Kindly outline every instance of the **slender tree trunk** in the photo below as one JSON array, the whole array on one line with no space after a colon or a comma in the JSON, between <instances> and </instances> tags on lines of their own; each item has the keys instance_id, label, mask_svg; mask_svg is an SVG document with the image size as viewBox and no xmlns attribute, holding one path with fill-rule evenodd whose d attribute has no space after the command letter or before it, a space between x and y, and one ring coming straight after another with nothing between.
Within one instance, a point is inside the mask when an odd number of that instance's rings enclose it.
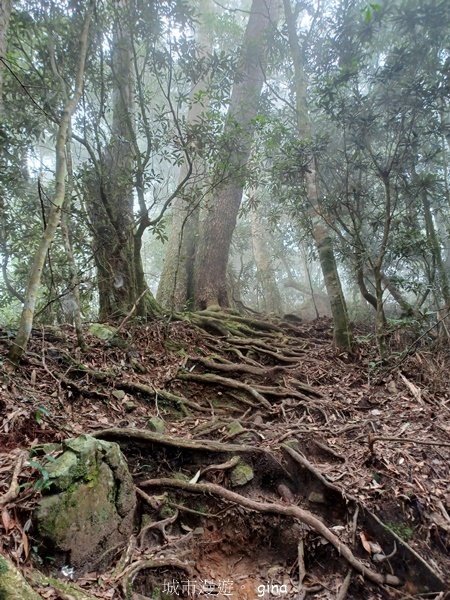
<instances>
[{"instance_id":1,"label":"slender tree trunk","mask_svg":"<svg viewBox=\"0 0 450 600\"><path fill-rule=\"evenodd\" d=\"M17 336L9 351L9 359L13 364L17 364L26 350L32 327L36 302L41 280L42 273L49 248L61 219L61 212L65 197L65 181L67 167L65 149L71 118L76 108L82 93L85 65L88 43L89 28L93 10L93 2L91 2L87 10L80 38L80 53L76 77L75 90L73 96L66 100L57 133L56 144L55 190L52 200L51 208L46 227L34 257L25 296L25 300L20 320ZM67 92L65 88L64 92L67 97Z\"/></svg>"},{"instance_id":2,"label":"slender tree trunk","mask_svg":"<svg viewBox=\"0 0 450 600\"><path fill-rule=\"evenodd\" d=\"M423 190L422 203L424 214L427 236L430 248L433 254L439 278L441 293L446 308L450 308L450 291L448 275L445 266L442 256L441 247L436 230L432 214L430 201L426 190Z\"/></svg>"},{"instance_id":3,"label":"slender tree trunk","mask_svg":"<svg viewBox=\"0 0 450 600\"><path fill-rule=\"evenodd\" d=\"M205 195L208 182L203 166L203 161L197 156L193 155L191 167L185 161L181 168L179 178L180 183L185 180L191 168L191 174L189 180L184 187L183 194L177 197L173 203L172 218L165 254L164 263L158 288L157 299L161 306L172 311L182 310L193 304L194 284L194 270L195 256L198 238L200 206ZM195 127L200 121L208 106L208 100L206 96L209 85L209 73L194 85L190 95L190 107L187 118L188 125ZM210 0L201 0L199 7L200 18L198 40L200 56L206 59L212 48L211 30L204 24L204 17L211 12ZM199 92L203 92L201 101L198 100Z\"/></svg>"},{"instance_id":4,"label":"slender tree trunk","mask_svg":"<svg viewBox=\"0 0 450 600\"><path fill-rule=\"evenodd\" d=\"M383 278L382 269L390 233L392 218L392 193L389 173L380 173L384 188L384 193L385 217L383 227L383 234L378 254L373 263L373 270L375 290L375 295L377 303L376 308L376 335L379 352L381 359L385 358L387 349L386 346L386 319L384 310L383 291Z\"/></svg>"},{"instance_id":5,"label":"slender tree trunk","mask_svg":"<svg viewBox=\"0 0 450 600\"><path fill-rule=\"evenodd\" d=\"M252 238L253 254L257 270L257 277L260 284L263 300L263 311L282 315L283 312L282 303L280 292L275 278L273 265L270 255L269 245L267 237L267 225L262 219L260 213L256 210L252 210L250 214L252 234Z\"/></svg>"},{"instance_id":6,"label":"slender tree trunk","mask_svg":"<svg viewBox=\"0 0 450 600\"><path fill-rule=\"evenodd\" d=\"M335 259L332 240L329 231L320 215L321 211L317 172L317 161L312 155L309 160L305 178L307 198L311 209L312 233L318 251L319 259L331 307L334 327L334 341L337 348L351 352L352 340L348 315L345 301ZM291 7L290 0L283 0L289 42L294 68L298 134L309 140L312 136L312 128L307 103L307 85L303 52L300 44L293 12Z\"/></svg>"},{"instance_id":7,"label":"slender tree trunk","mask_svg":"<svg viewBox=\"0 0 450 600\"><path fill-rule=\"evenodd\" d=\"M3 83L4 61L6 60L7 38L11 9L11 0L0 0L0 120L3 116Z\"/></svg>"},{"instance_id":8,"label":"slender tree trunk","mask_svg":"<svg viewBox=\"0 0 450 600\"><path fill-rule=\"evenodd\" d=\"M234 231L245 182L245 169L250 153L253 134L252 129L252 121L258 113L258 105L265 76L266 56L272 27L277 18L278 4L277 0L253 0L243 45L240 69L233 88L224 134L224 141L228 155L223 155L222 183L216 190L202 227L195 267L195 305L201 309L214 305L228 306L229 302L226 282L227 266L232 236Z\"/></svg>"},{"instance_id":9,"label":"slender tree trunk","mask_svg":"<svg viewBox=\"0 0 450 600\"><path fill-rule=\"evenodd\" d=\"M70 293L74 303L72 314L77 337L78 346L84 351L87 349L83 334L82 323L80 308L80 299L79 280L76 262L73 250L72 239L70 225L71 203L71 196L73 188L73 171L70 135L66 145L67 166L68 176L68 184L66 192L66 200L64 204L64 210L61 217L61 229L69 270Z\"/></svg>"}]
</instances>

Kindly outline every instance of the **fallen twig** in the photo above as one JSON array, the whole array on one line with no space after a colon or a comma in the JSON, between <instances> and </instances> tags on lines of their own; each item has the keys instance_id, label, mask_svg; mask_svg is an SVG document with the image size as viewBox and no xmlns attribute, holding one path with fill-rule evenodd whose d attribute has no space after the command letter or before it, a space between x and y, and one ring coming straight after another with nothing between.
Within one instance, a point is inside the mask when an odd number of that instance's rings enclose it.
<instances>
[{"instance_id":1,"label":"fallen twig","mask_svg":"<svg viewBox=\"0 0 450 600\"><path fill-rule=\"evenodd\" d=\"M14 468L11 483L7 492L0 497L0 506L3 506L16 499L19 493L19 489L18 479L23 466L29 455L28 451L24 450L20 452Z\"/></svg>"},{"instance_id":2,"label":"fallen twig","mask_svg":"<svg viewBox=\"0 0 450 600\"><path fill-rule=\"evenodd\" d=\"M420 445L424 445L446 447L450 447L450 443L437 441L425 440L421 440L409 438L405 438L386 436L380 436L369 433L368 436L368 441L369 449L372 454L374 453L374 446L375 442L380 441L389 441L401 443L411 443Z\"/></svg>"}]
</instances>

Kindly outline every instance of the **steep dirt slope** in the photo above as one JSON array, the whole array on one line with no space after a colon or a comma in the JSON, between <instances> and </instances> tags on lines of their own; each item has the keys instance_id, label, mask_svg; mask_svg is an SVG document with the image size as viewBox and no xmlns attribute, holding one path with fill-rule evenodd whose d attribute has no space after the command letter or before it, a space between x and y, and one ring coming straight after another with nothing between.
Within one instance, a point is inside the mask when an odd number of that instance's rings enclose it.
<instances>
[{"instance_id":1,"label":"steep dirt slope","mask_svg":"<svg viewBox=\"0 0 450 600\"><path fill-rule=\"evenodd\" d=\"M44 572L52 572L51 561L37 547L30 518L45 472L23 460L20 451L37 444L89 433L120 443L134 477L140 501L136 533L124 554L119 549L108 573L83 575L77 582L92 597L119 598L207 597L245 599L264 598L444 598L449 585L450 480L449 475L449 356L443 351L414 350L399 357L383 369L376 364L369 337L364 338L356 356L337 355L332 346L330 323L326 320L304 324L204 311L184 320L127 327L107 341L88 335L89 352L80 354L72 329L36 329L27 359L18 371L2 370L0 409L0 494L7 494L13 480L21 485L18 495L0 496L2 552L23 567L33 562ZM64 597L60 591L36 587L47 598ZM8 331L0 331L2 356L7 353ZM406 340L397 340L398 348L407 346Z\"/></svg>"}]
</instances>

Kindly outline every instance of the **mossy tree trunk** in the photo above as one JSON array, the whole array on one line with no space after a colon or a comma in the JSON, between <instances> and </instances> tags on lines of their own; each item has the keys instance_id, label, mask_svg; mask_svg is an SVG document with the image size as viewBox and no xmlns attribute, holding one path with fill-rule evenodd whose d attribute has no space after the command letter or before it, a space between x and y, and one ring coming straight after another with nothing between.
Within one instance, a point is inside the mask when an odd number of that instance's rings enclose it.
<instances>
[{"instance_id":1,"label":"mossy tree trunk","mask_svg":"<svg viewBox=\"0 0 450 600\"><path fill-rule=\"evenodd\" d=\"M80 37L80 51L75 83L75 89L73 95L69 98L64 79L60 79L64 95L66 98L57 133L56 144L55 192L52 198L51 208L46 227L37 249L35 253L25 294L25 299L18 330L17 335L9 351L9 359L13 364L17 364L26 350L32 327L37 298L40 286L42 274L48 251L53 240L58 226L60 224L62 207L65 199L67 166L65 148L72 116L76 108L82 93L89 34L89 28L93 10L93 2L89 2Z\"/></svg>"},{"instance_id":2,"label":"mossy tree trunk","mask_svg":"<svg viewBox=\"0 0 450 600\"><path fill-rule=\"evenodd\" d=\"M1 0L0 3L0 120L3 116L3 74L5 66L4 61L6 61L7 39L11 10L11 0Z\"/></svg>"},{"instance_id":3,"label":"mossy tree trunk","mask_svg":"<svg viewBox=\"0 0 450 600\"><path fill-rule=\"evenodd\" d=\"M42 596L34 591L11 561L0 555L0 600L42 600Z\"/></svg>"},{"instance_id":4,"label":"mossy tree trunk","mask_svg":"<svg viewBox=\"0 0 450 600\"><path fill-rule=\"evenodd\" d=\"M195 288L194 298L196 307L202 309L213 305L225 307L229 305L227 285L227 268L232 237L236 223L246 179L245 171L253 139L252 121L257 116L261 92L265 77L265 69L267 61L267 53L273 26L277 19L278 5L277 0L253 0L244 39L241 57L241 64L234 83L223 137L224 148L220 163L216 165L217 187L206 212L206 216L201 229L194 274Z\"/></svg>"},{"instance_id":5,"label":"mossy tree trunk","mask_svg":"<svg viewBox=\"0 0 450 600\"><path fill-rule=\"evenodd\" d=\"M334 328L334 341L337 348L350 352L352 348L352 338L345 300L335 259L332 239L328 229L321 215L323 209L320 202L320 198L317 173L317 159L310 155L305 176L307 200L310 206L310 213L313 237L316 245L327 292L330 302ZM312 140L312 126L307 103L307 85L303 53L298 34L294 14L289 0L283 0L289 43L294 68L296 104L298 135L308 140Z\"/></svg>"},{"instance_id":6,"label":"mossy tree trunk","mask_svg":"<svg viewBox=\"0 0 450 600\"><path fill-rule=\"evenodd\" d=\"M441 246L436 229L431 208L431 205L427 190L423 188L422 195L422 205L424 213L424 217L428 242L436 267L437 273L439 277L440 289L441 293L446 309L450 309L450 289L448 275L442 253Z\"/></svg>"},{"instance_id":7,"label":"mossy tree trunk","mask_svg":"<svg viewBox=\"0 0 450 600\"><path fill-rule=\"evenodd\" d=\"M107 147L97 164L95 172L91 175L88 188L87 206L93 232L94 257L97 269L97 281L99 293L99 316L101 320L119 318L130 311L137 297L134 242L133 185L133 171L135 160L133 137L134 71L129 16L129 4L127 0L119 0L115 15L112 56L113 90L113 101L111 136Z\"/></svg>"},{"instance_id":8,"label":"mossy tree trunk","mask_svg":"<svg viewBox=\"0 0 450 600\"><path fill-rule=\"evenodd\" d=\"M114 7L115 15L111 63L113 92L111 134L107 145L94 163L94 167L85 179L86 203L93 233L93 250L97 271L97 282L99 293L99 320L116 320L133 311L140 316L151 317L158 315L160 311L157 303L149 290L145 279L141 253L143 235L150 223L144 197L144 169L136 132L135 121L136 97L143 93L136 81L137 60L133 43L134 7L130 0L119 0ZM139 219L136 225L134 211L134 192L139 202Z\"/></svg>"}]
</instances>

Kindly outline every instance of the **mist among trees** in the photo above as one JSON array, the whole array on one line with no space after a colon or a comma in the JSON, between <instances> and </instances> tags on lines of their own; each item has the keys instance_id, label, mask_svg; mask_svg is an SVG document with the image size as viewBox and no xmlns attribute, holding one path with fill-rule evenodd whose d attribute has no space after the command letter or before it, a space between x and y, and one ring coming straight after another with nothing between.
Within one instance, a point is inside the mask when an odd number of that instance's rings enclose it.
<instances>
[{"instance_id":1,"label":"mist among trees","mask_svg":"<svg viewBox=\"0 0 450 600\"><path fill-rule=\"evenodd\" d=\"M143 320L186 311L226 308L276 315L291 313L307 320L328 314L333 320L335 344L342 351L354 348L350 322L372 322L380 354L385 356L392 322L419 332L433 326L444 339L448 335L449 279L449 39L450 8L447 2L296 2L268 0L223 4L208 0L147 3L131 0L112 2L2 2L0 17L1 175L1 263L0 312L2 322L20 327L11 358L19 359L34 324L75 323L81 345L83 321L119 321L131 312Z\"/></svg>"}]
</instances>

